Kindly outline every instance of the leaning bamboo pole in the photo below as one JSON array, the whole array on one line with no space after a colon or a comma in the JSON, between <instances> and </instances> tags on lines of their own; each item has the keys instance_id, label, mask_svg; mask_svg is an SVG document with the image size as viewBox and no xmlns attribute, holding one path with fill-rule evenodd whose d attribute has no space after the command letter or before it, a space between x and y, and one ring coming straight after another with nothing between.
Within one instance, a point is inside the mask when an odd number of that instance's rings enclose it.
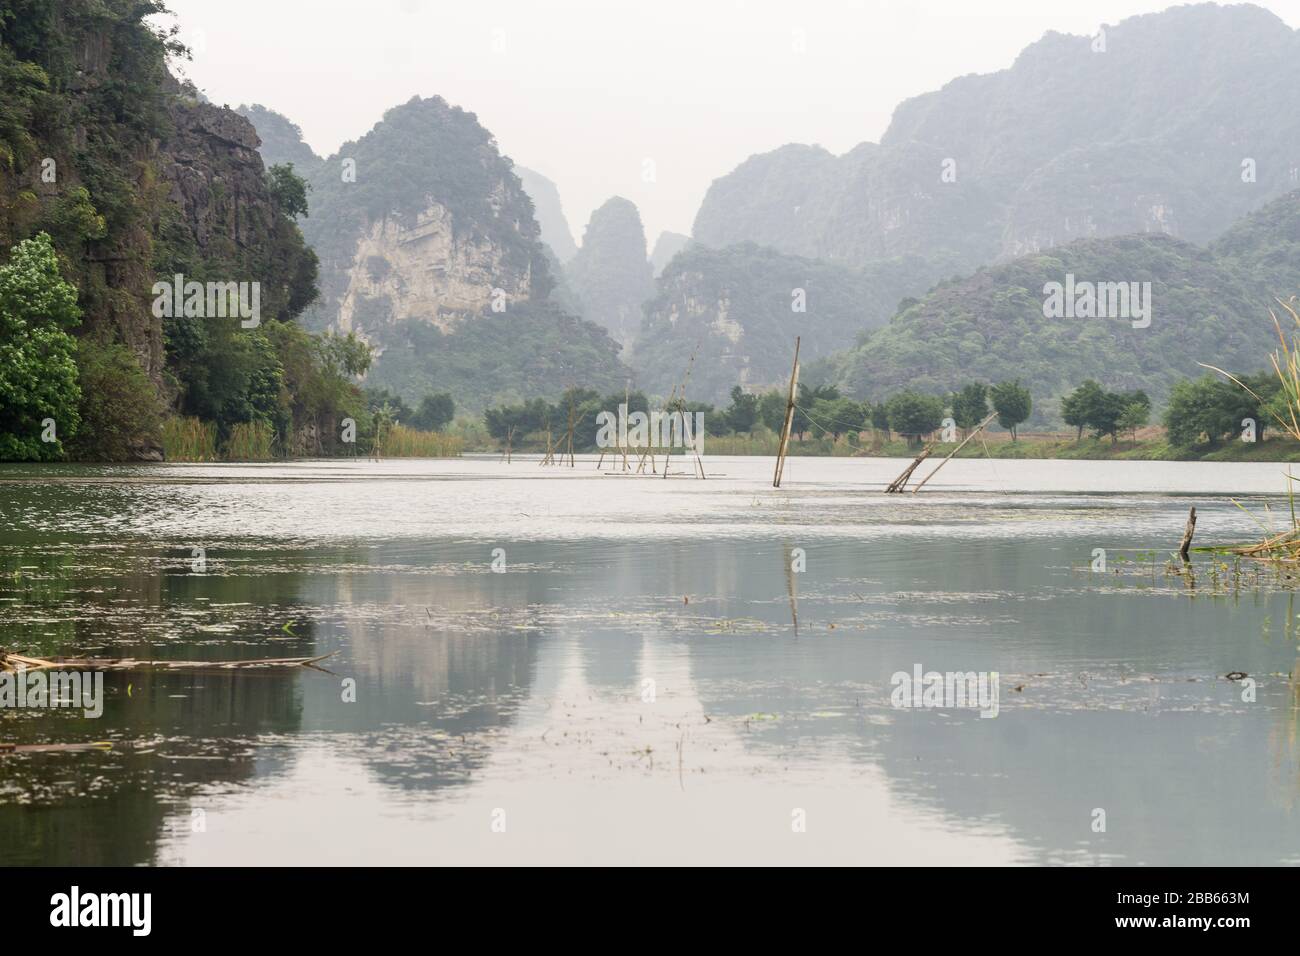
<instances>
[{"instance_id":1,"label":"leaning bamboo pole","mask_svg":"<svg viewBox=\"0 0 1300 956\"><path fill-rule=\"evenodd\" d=\"M885 493L902 493L909 479L918 466L929 457L933 450L933 444L924 449L898 478L884 489Z\"/></svg>"},{"instance_id":2,"label":"leaning bamboo pole","mask_svg":"<svg viewBox=\"0 0 1300 956\"><path fill-rule=\"evenodd\" d=\"M773 487L779 488L782 479L785 460L793 425L799 368L799 355L801 338L796 336L796 346L789 389L787 407L778 447L777 458L774 474Z\"/></svg>"},{"instance_id":3,"label":"leaning bamboo pole","mask_svg":"<svg viewBox=\"0 0 1300 956\"><path fill-rule=\"evenodd\" d=\"M996 412L989 414L974 430L917 485L912 490L913 494L919 492L924 485L950 460L969 442L973 439L997 416Z\"/></svg>"}]
</instances>

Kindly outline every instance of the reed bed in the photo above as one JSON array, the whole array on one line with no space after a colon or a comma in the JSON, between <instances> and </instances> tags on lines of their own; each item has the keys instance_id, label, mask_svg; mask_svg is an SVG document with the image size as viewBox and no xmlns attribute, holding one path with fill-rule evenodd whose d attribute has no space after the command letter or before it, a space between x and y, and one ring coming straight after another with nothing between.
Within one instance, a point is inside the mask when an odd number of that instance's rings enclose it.
<instances>
[{"instance_id":1,"label":"reed bed","mask_svg":"<svg viewBox=\"0 0 1300 956\"><path fill-rule=\"evenodd\" d=\"M224 447L225 459L231 461L269 461L275 456L276 433L269 423L262 421L244 423L238 423L232 426L230 435Z\"/></svg>"},{"instance_id":2,"label":"reed bed","mask_svg":"<svg viewBox=\"0 0 1300 956\"><path fill-rule=\"evenodd\" d=\"M461 437L444 433L423 431L398 424L385 429L376 445L375 452L379 457L412 458L439 458L460 457L464 443Z\"/></svg>"},{"instance_id":3,"label":"reed bed","mask_svg":"<svg viewBox=\"0 0 1300 956\"><path fill-rule=\"evenodd\" d=\"M1270 413L1282 430L1294 440L1300 441L1300 300L1293 296L1288 300L1277 299L1278 304L1289 319L1284 332L1284 321L1275 310L1269 310L1281 347L1271 355L1271 363L1281 386L1283 400L1280 411L1270 409ZM1292 563L1300 562L1300 522L1297 518L1294 496L1294 477L1288 473L1289 529L1279 532L1266 527L1267 535L1256 543L1222 549L1227 552L1249 558ZM1223 375L1251 394L1264 405L1264 400L1253 390L1230 373L1216 367L1201 363L1204 367Z\"/></svg>"},{"instance_id":4,"label":"reed bed","mask_svg":"<svg viewBox=\"0 0 1300 956\"><path fill-rule=\"evenodd\" d=\"M162 441L165 458L169 461L200 462L209 462L217 460L217 428L215 423L202 421L193 417L172 417L163 422Z\"/></svg>"}]
</instances>

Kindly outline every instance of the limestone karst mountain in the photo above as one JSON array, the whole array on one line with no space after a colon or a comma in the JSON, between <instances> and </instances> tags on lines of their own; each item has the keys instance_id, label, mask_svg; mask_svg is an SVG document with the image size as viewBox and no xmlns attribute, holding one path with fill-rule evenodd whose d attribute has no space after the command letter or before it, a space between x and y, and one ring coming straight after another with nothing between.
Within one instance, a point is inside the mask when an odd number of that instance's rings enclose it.
<instances>
[{"instance_id":1,"label":"limestone karst mountain","mask_svg":"<svg viewBox=\"0 0 1300 956\"><path fill-rule=\"evenodd\" d=\"M691 242L691 237L670 231L664 231L659 236L655 243L650 256L650 260L655 276L661 275L670 261Z\"/></svg>"},{"instance_id":2,"label":"limestone karst mountain","mask_svg":"<svg viewBox=\"0 0 1300 956\"><path fill-rule=\"evenodd\" d=\"M415 398L427 391L452 391L461 407L472 408L510 395L558 392L571 382L601 388L624 379L617 345L598 329L567 314L551 299L555 286L533 206L512 166L474 115L437 98L416 98L390 110L368 134L344 145L311 173L311 216L302 222L305 236L321 258L321 300L307 318L317 327L356 333L374 346L377 356L368 382ZM519 360L513 365L501 349L504 343Z\"/></svg>"},{"instance_id":3,"label":"limestone karst mountain","mask_svg":"<svg viewBox=\"0 0 1300 956\"><path fill-rule=\"evenodd\" d=\"M802 356L808 363L851 344L864 327L880 325L893 313L908 289L926 286L937 277L925 273L929 263L915 257L896 259L861 270L834 263L792 256L752 244L739 244L720 250L693 244L673 258L657 281L657 295L646 304L644 323L629 361L638 374L638 384L653 394L666 395L683 379L690 363L690 398L724 404L729 391L737 382L748 388L775 386L788 379L795 336L803 336Z\"/></svg>"},{"instance_id":4,"label":"limestone karst mountain","mask_svg":"<svg viewBox=\"0 0 1300 956\"><path fill-rule=\"evenodd\" d=\"M252 123L261 141L258 150L266 166L293 164L297 173L302 176L308 176L321 159L304 140L301 129L284 115L259 104L238 106L235 111Z\"/></svg>"},{"instance_id":5,"label":"limestone karst mountain","mask_svg":"<svg viewBox=\"0 0 1300 956\"><path fill-rule=\"evenodd\" d=\"M530 169L516 166L515 170L526 193L533 202L535 216L541 229L541 239L552 251L561 264L570 262L579 250L564 212L558 188L550 179Z\"/></svg>"},{"instance_id":6,"label":"limestone karst mountain","mask_svg":"<svg viewBox=\"0 0 1300 956\"><path fill-rule=\"evenodd\" d=\"M584 317L606 328L614 339L626 345L633 341L641 324L642 306L654 293L653 271L647 256L645 234L639 212L633 203L621 197L613 197L594 212L585 230L581 248L567 268L569 280L582 305Z\"/></svg>"},{"instance_id":7,"label":"limestone karst mountain","mask_svg":"<svg viewBox=\"0 0 1300 956\"><path fill-rule=\"evenodd\" d=\"M748 240L794 254L860 265L889 256L911 254L945 258L963 271L1077 239L1136 233L1162 233L1193 242L1206 242L1243 215L1296 186L1300 159L1300 34L1259 6L1201 4L1130 18L1092 38L1050 33L1025 49L1010 68L989 74L965 76L899 105L880 144L865 143L838 157L820 147L792 145L752 157L712 185L697 216L692 237L717 247Z\"/></svg>"}]
</instances>

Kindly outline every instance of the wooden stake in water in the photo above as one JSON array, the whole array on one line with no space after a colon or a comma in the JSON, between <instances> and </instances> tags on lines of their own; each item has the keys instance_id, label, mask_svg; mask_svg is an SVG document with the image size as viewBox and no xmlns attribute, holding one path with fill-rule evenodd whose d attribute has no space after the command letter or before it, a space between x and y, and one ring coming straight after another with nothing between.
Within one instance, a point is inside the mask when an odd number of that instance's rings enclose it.
<instances>
[{"instance_id":1,"label":"wooden stake in water","mask_svg":"<svg viewBox=\"0 0 1300 956\"><path fill-rule=\"evenodd\" d=\"M773 487L779 488L783 475L783 471L788 445L791 435L795 410L795 403L799 370L799 355L801 338L796 337L796 346L788 397L786 413L780 437L775 468Z\"/></svg>"},{"instance_id":2,"label":"wooden stake in water","mask_svg":"<svg viewBox=\"0 0 1300 956\"><path fill-rule=\"evenodd\" d=\"M1193 506L1190 511L1179 551L1179 556L1184 563L1190 563L1189 557L1189 553L1196 525L1196 510Z\"/></svg>"}]
</instances>

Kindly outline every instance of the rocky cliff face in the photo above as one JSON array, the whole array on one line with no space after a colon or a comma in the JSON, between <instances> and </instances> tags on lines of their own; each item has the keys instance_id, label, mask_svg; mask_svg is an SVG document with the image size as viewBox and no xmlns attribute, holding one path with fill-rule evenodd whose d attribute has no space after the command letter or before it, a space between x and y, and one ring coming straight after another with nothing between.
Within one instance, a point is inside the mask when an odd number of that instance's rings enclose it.
<instances>
[{"instance_id":1,"label":"rocky cliff face","mask_svg":"<svg viewBox=\"0 0 1300 956\"><path fill-rule=\"evenodd\" d=\"M513 302L527 301L531 293L531 269L513 270L504 266L504 253L492 240L458 235L452 213L443 205L434 202L409 225L389 216L372 223L359 239L353 257L342 274L346 284L340 300L335 327L340 331L374 336L376 324L423 321L450 332L456 323L491 310L495 300L504 311Z\"/></svg>"},{"instance_id":2,"label":"rocky cliff face","mask_svg":"<svg viewBox=\"0 0 1300 956\"><path fill-rule=\"evenodd\" d=\"M576 378L578 384L617 381L625 372L617 358L618 347L601 331L564 314L534 208L512 164L473 115L436 98L414 100L390 110L368 134L322 162L312 171L311 211L302 228L321 259L321 299L307 317L313 328L353 332L373 345L377 356L367 382L398 391L414 403L428 392L452 390L460 408L472 409L500 398L557 393ZM545 352L545 357L506 363L501 343L507 332L511 350Z\"/></svg>"},{"instance_id":3,"label":"rocky cliff face","mask_svg":"<svg viewBox=\"0 0 1300 956\"><path fill-rule=\"evenodd\" d=\"M181 86L165 69L163 41L139 24L140 10L131 4L69 0L18 38L6 35L0 58L13 143L0 145L12 162L0 164L0 240L5 247L37 231L49 231L79 290L83 313L82 334L126 345L165 399L170 396L163 322L151 313L155 279L179 272L201 280L261 282L263 318L286 318L310 298L315 261L291 222L278 211L266 181L256 133L249 121L231 111L201 102L195 90ZM30 86L21 94L7 82L21 61L49 62L47 87Z\"/></svg>"},{"instance_id":4,"label":"rocky cliff face","mask_svg":"<svg viewBox=\"0 0 1300 956\"><path fill-rule=\"evenodd\" d=\"M545 301L551 289L549 270L531 205L508 159L500 156L491 137L472 115L436 99L411 101L388 112L369 134L320 164L312 174L311 213L303 229L322 261L322 298L311 319L318 327L352 331L380 345L394 325L417 320L449 332L457 323L529 300Z\"/></svg>"}]
</instances>

